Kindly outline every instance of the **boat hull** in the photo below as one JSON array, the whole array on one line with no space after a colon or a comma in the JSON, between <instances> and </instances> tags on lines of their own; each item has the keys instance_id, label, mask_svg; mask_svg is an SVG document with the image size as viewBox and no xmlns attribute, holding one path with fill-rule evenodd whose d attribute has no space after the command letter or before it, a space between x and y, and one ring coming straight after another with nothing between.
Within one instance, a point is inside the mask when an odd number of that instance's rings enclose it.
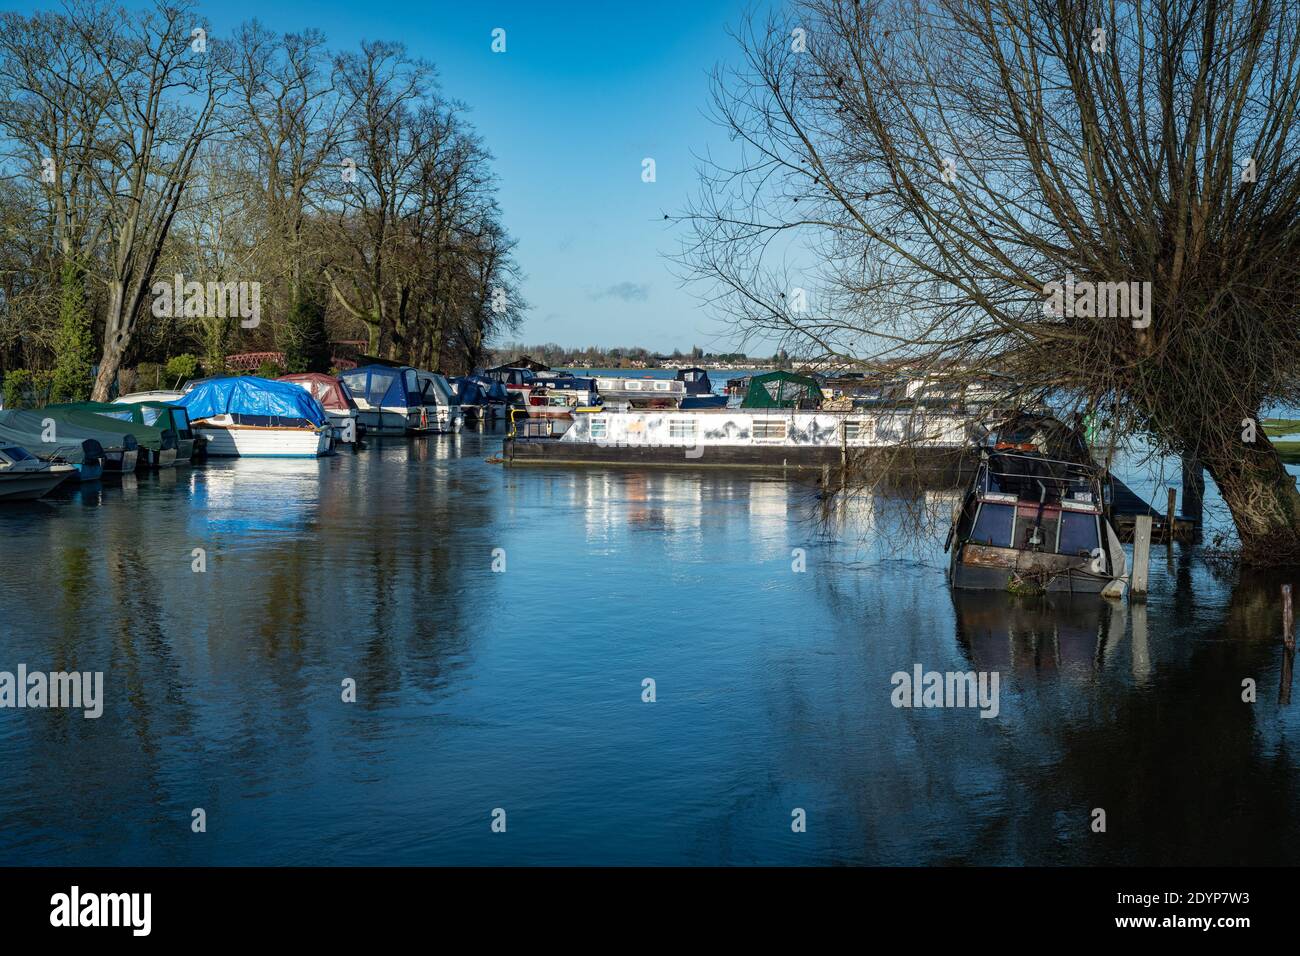
<instances>
[{"instance_id":1,"label":"boat hull","mask_svg":"<svg viewBox=\"0 0 1300 956\"><path fill-rule=\"evenodd\" d=\"M327 428L318 429L225 425L219 426L200 421L193 423L194 431L206 441L206 452L209 457L318 457L328 453L332 439L331 430Z\"/></svg>"},{"instance_id":2,"label":"boat hull","mask_svg":"<svg viewBox=\"0 0 1300 956\"><path fill-rule=\"evenodd\" d=\"M32 471L13 474L0 473L0 501L19 501L39 499L61 484L75 473L75 469L69 465L55 470Z\"/></svg>"},{"instance_id":3,"label":"boat hull","mask_svg":"<svg viewBox=\"0 0 1300 956\"><path fill-rule=\"evenodd\" d=\"M446 406L426 406L422 407L389 407L360 409L357 414L358 425L363 427L368 434L390 436L409 434L449 433L459 429L461 422L459 411Z\"/></svg>"}]
</instances>

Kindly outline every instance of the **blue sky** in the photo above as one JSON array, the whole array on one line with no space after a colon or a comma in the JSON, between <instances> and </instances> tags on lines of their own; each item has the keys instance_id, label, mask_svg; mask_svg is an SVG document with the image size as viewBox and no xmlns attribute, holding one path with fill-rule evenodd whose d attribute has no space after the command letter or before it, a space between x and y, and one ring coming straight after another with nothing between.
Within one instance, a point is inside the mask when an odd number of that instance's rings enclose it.
<instances>
[{"instance_id":1,"label":"blue sky","mask_svg":"<svg viewBox=\"0 0 1300 956\"><path fill-rule=\"evenodd\" d=\"M438 66L444 93L468 104L472 121L494 155L504 221L518 241L517 257L526 275L523 289L532 310L517 338L529 343L556 342L565 345L640 345L663 351L699 345L714 352L732 347L732 335L706 312L691 289L683 289L661 253L676 251L678 234L662 216L680 210L696 186L696 156L728 150L726 134L707 120L709 73L717 62L736 58L736 45L726 30L738 24L746 8L744 0L657 0L652 4L609 2L434 2L421 4L391 0L254 3L247 0L199 1L218 36L252 17L277 30L321 29L335 48L352 47L364 39L397 40ZM506 53L491 52L492 30L506 29ZM642 183L642 159L655 159L657 182Z\"/></svg>"}]
</instances>

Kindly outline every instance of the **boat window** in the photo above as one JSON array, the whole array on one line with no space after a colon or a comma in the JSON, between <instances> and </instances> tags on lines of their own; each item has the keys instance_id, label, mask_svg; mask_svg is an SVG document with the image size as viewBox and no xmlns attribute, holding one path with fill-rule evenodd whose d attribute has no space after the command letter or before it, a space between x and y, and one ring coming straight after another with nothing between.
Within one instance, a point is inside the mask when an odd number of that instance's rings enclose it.
<instances>
[{"instance_id":1,"label":"boat window","mask_svg":"<svg viewBox=\"0 0 1300 956\"><path fill-rule=\"evenodd\" d=\"M1006 547L1011 545L1015 509L1013 505L982 502L970 538L972 543Z\"/></svg>"},{"instance_id":2,"label":"boat window","mask_svg":"<svg viewBox=\"0 0 1300 956\"><path fill-rule=\"evenodd\" d=\"M607 437L607 419L603 417L594 417L590 419L590 435L593 440L603 439Z\"/></svg>"},{"instance_id":3,"label":"boat window","mask_svg":"<svg viewBox=\"0 0 1300 956\"><path fill-rule=\"evenodd\" d=\"M754 439L765 439L784 440L786 436L786 424L785 420L755 419L753 425L752 435Z\"/></svg>"},{"instance_id":4,"label":"boat window","mask_svg":"<svg viewBox=\"0 0 1300 956\"><path fill-rule=\"evenodd\" d=\"M1062 515L1058 553L1070 555L1090 555L1094 549L1098 547L1098 536L1097 515L1066 511Z\"/></svg>"},{"instance_id":5,"label":"boat window","mask_svg":"<svg viewBox=\"0 0 1300 956\"><path fill-rule=\"evenodd\" d=\"M694 441L696 437L697 427L697 421L690 419L670 419L669 424L669 438L675 440L687 440Z\"/></svg>"},{"instance_id":6,"label":"boat window","mask_svg":"<svg viewBox=\"0 0 1300 956\"><path fill-rule=\"evenodd\" d=\"M1021 503L1018 510L1018 516L1013 547L1028 550L1052 551L1053 542L1057 540L1059 520L1059 510L1046 508L1041 510L1035 505L1027 505Z\"/></svg>"},{"instance_id":7,"label":"boat window","mask_svg":"<svg viewBox=\"0 0 1300 956\"><path fill-rule=\"evenodd\" d=\"M24 449L17 446L8 446L0 449L0 453L2 453L12 461L18 461L35 460L35 458Z\"/></svg>"},{"instance_id":8,"label":"boat window","mask_svg":"<svg viewBox=\"0 0 1300 956\"><path fill-rule=\"evenodd\" d=\"M147 406L143 406L141 410L145 424L153 426L163 414L164 410L158 408Z\"/></svg>"},{"instance_id":9,"label":"boat window","mask_svg":"<svg viewBox=\"0 0 1300 956\"><path fill-rule=\"evenodd\" d=\"M843 424L845 440L850 441L863 440L870 441L874 438L875 424L874 420L846 420Z\"/></svg>"}]
</instances>

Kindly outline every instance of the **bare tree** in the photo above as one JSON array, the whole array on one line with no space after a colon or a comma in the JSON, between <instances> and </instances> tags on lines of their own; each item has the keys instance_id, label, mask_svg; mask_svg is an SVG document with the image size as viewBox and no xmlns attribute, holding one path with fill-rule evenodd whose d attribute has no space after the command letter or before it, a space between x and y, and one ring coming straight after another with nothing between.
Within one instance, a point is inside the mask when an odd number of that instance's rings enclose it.
<instances>
[{"instance_id":1,"label":"bare tree","mask_svg":"<svg viewBox=\"0 0 1300 956\"><path fill-rule=\"evenodd\" d=\"M1300 266L1300 179L1296 107L1300 89L1300 22L1294 0L1170 0L1100 3L1071 0L802 0L783 16L749 24L739 36L745 65L717 74L716 114L741 145L737 162L707 166L701 198L691 210L685 261L746 332L780 336L792 350L830 362L859 359L953 376L999 371L1018 384L1017 399L1054 397L1151 435L1162 449L1202 460L1231 508L1248 562L1300 562L1300 495L1256 421L1262 407L1300 392L1300 336L1293 312Z\"/></svg>"}]
</instances>

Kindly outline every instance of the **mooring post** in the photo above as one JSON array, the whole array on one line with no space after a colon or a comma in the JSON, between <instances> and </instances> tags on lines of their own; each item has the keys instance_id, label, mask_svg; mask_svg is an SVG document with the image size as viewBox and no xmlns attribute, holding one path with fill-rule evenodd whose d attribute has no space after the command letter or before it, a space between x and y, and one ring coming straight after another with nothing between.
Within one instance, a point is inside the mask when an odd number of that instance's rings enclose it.
<instances>
[{"instance_id":1,"label":"mooring post","mask_svg":"<svg viewBox=\"0 0 1300 956\"><path fill-rule=\"evenodd\" d=\"M1167 540L1171 545L1174 539L1175 523L1176 519L1177 491L1172 487L1167 489L1167 501L1166 518Z\"/></svg>"},{"instance_id":2,"label":"mooring post","mask_svg":"<svg viewBox=\"0 0 1300 956\"><path fill-rule=\"evenodd\" d=\"M822 487L824 495L829 493L830 487L830 464L823 464L822 469Z\"/></svg>"},{"instance_id":3,"label":"mooring post","mask_svg":"<svg viewBox=\"0 0 1300 956\"><path fill-rule=\"evenodd\" d=\"M1289 647L1295 647L1295 641L1291 584L1283 584L1281 588L1283 620L1283 641Z\"/></svg>"},{"instance_id":4,"label":"mooring post","mask_svg":"<svg viewBox=\"0 0 1300 956\"><path fill-rule=\"evenodd\" d=\"M1133 568L1130 586L1130 599L1145 599L1148 587L1148 578L1152 529L1152 516L1148 514L1136 516L1134 533Z\"/></svg>"}]
</instances>

